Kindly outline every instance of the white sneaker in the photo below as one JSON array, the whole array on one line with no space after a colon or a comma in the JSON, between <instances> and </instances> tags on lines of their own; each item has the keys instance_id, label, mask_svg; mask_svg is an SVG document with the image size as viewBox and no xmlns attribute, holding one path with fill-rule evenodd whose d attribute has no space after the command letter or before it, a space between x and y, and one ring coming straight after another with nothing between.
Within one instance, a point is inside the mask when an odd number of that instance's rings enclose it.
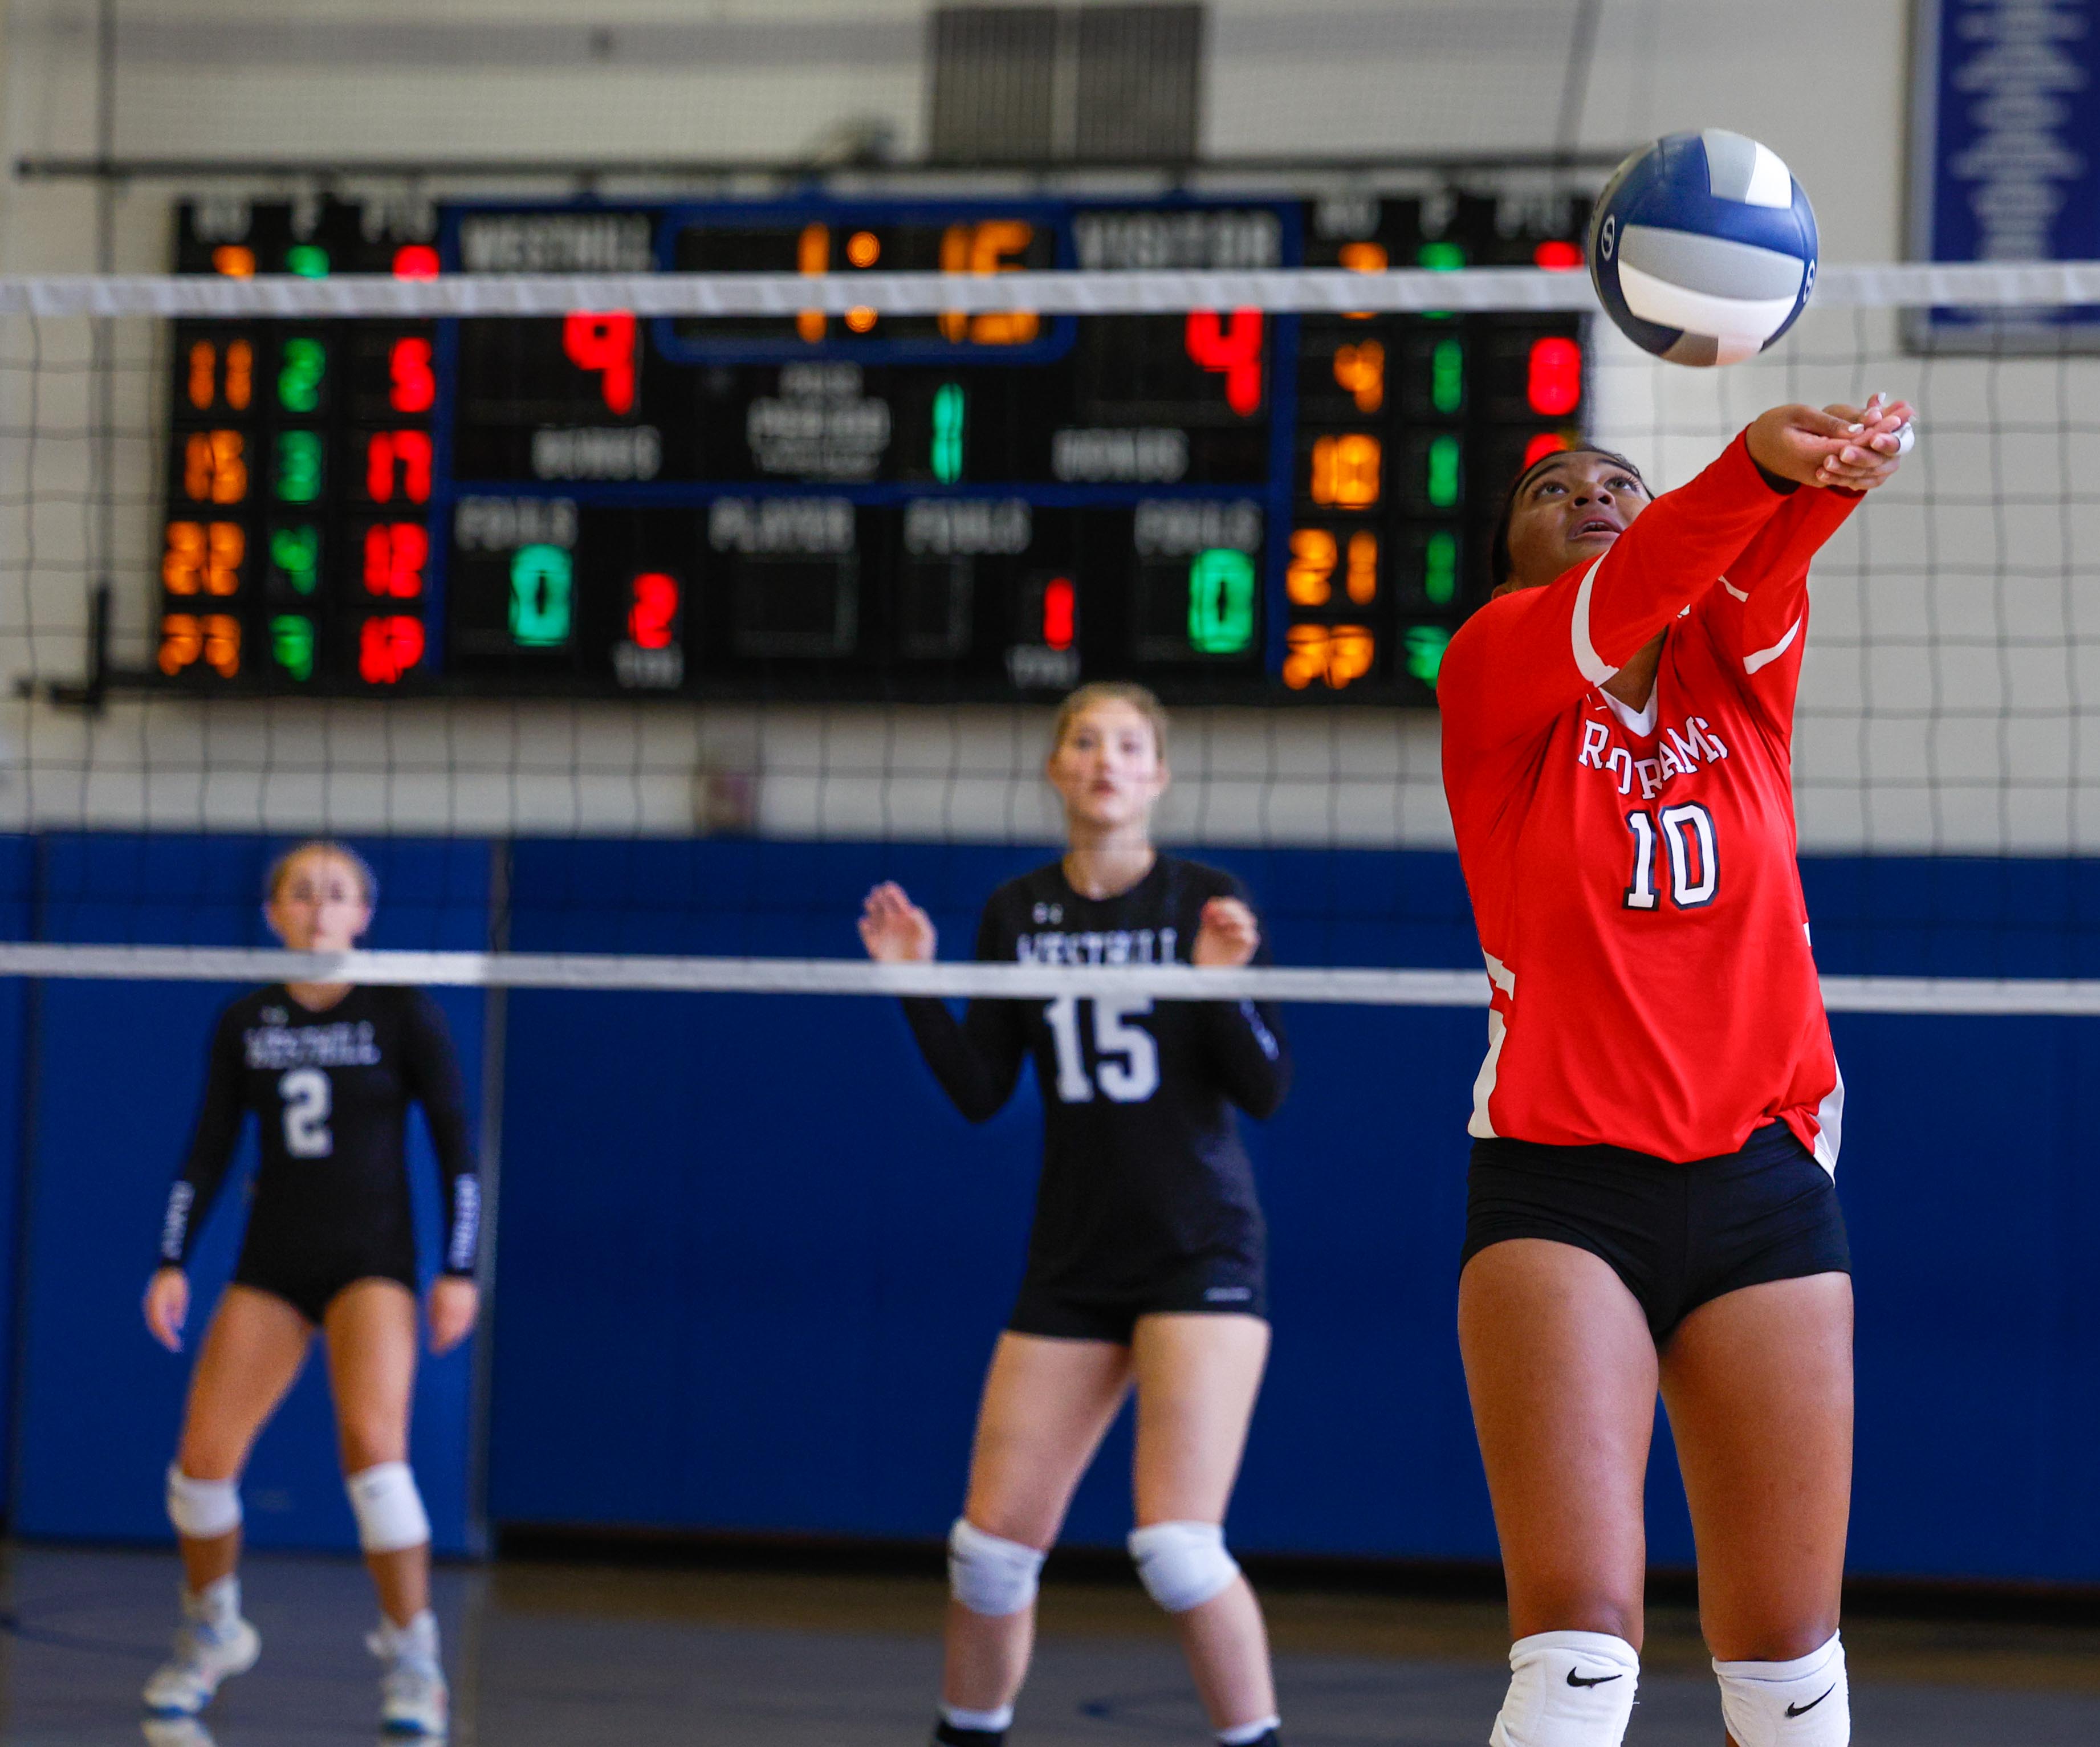
<instances>
[{"instance_id":1,"label":"white sneaker","mask_svg":"<svg viewBox=\"0 0 2100 1747\"><path fill-rule=\"evenodd\" d=\"M143 1689L143 1703L149 1710L163 1716L192 1716L208 1705L225 1679L252 1669L259 1656L259 1635L240 1615L238 1579L229 1576L215 1582L198 1595L183 1597L185 1624L175 1636L174 1657L154 1673Z\"/></svg>"},{"instance_id":2,"label":"white sneaker","mask_svg":"<svg viewBox=\"0 0 2100 1747\"><path fill-rule=\"evenodd\" d=\"M387 1665L382 1679L381 1727L390 1734L443 1737L448 1732L448 1690L440 1666L437 1627L434 1615L426 1608L405 1627L397 1627L384 1618L366 1641L368 1650Z\"/></svg>"}]
</instances>

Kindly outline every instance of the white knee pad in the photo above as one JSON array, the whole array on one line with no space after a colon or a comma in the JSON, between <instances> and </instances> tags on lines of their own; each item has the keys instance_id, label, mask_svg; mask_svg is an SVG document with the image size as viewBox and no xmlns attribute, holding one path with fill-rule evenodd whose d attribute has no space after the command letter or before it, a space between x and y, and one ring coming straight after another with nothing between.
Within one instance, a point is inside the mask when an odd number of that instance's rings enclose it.
<instances>
[{"instance_id":1,"label":"white knee pad","mask_svg":"<svg viewBox=\"0 0 2100 1747\"><path fill-rule=\"evenodd\" d=\"M1614 1635L1575 1630L1542 1633L1518 1640L1510 1652L1511 1684L1490 1737L1490 1747L1621 1747L1635 1698L1640 1662L1630 1644Z\"/></svg>"},{"instance_id":2,"label":"white knee pad","mask_svg":"<svg viewBox=\"0 0 2100 1747\"><path fill-rule=\"evenodd\" d=\"M1714 1661L1721 1690L1724 1722L1738 1747L1774 1747L1783 1740L1788 1747L1845 1747L1851 1739L1848 1681L1840 1636L1834 1634L1824 1645L1807 1656L1788 1662Z\"/></svg>"},{"instance_id":3,"label":"white knee pad","mask_svg":"<svg viewBox=\"0 0 2100 1747\"><path fill-rule=\"evenodd\" d=\"M949 1537L949 1571L951 1592L956 1600L974 1614L999 1617L1020 1612L1030 1605L1037 1594L1039 1573L1045 1555L1037 1549L986 1533L958 1517Z\"/></svg>"},{"instance_id":4,"label":"white knee pad","mask_svg":"<svg viewBox=\"0 0 2100 1747\"><path fill-rule=\"evenodd\" d=\"M390 1553L421 1545L430 1539L430 1526L412 1474L406 1462L379 1463L346 1476L346 1489L358 1524L361 1548L367 1553Z\"/></svg>"},{"instance_id":5,"label":"white knee pad","mask_svg":"<svg viewBox=\"0 0 2100 1747\"><path fill-rule=\"evenodd\" d=\"M239 1529L244 1518L236 1480L212 1481L193 1479L183 1474L178 1465L171 1464L167 1471L165 1498L167 1514L179 1534L187 1538L205 1540L218 1538Z\"/></svg>"},{"instance_id":6,"label":"white knee pad","mask_svg":"<svg viewBox=\"0 0 2100 1747\"><path fill-rule=\"evenodd\" d=\"M1184 1613L1211 1600L1228 1587L1239 1573L1239 1568L1225 1550L1221 1525L1190 1521L1167 1521L1136 1529L1128 1536L1127 1546L1142 1584L1155 1603L1169 1613Z\"/></svg>"}]
</instances>

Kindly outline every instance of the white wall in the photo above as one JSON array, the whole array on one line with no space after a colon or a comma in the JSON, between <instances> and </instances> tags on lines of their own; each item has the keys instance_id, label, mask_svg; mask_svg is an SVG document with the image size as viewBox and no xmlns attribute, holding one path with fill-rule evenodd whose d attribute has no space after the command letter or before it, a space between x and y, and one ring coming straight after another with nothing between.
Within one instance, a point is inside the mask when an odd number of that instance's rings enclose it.
<instances>
[{"instance_id":1,"label":"white wall","mask_svg":"<svg viewBox=\"0 0 2100 1747\"><path fill-rule=\"evenodd\" d=\"M1819 311L1771 361L1706 377L1599 348L1598 426L1669 480L1682 479L1762 404L1890 389L1923 400L1927 438L1908 474L1832 547L1820 570L1798 745L1802 836L1811 848L2086 849L2100 832L2085 699L2099 695L2100 532L2071 487L2100 456L2067 450L2058 408L2090 398L2094 366L1933 362L1904 355L1887 318ZM100 719L0 699L0 823L618 832L690 830L697 771L757 770L763 827L783 833L1040 838L1040 712L404 704L117 703ZM881 121L909 157L924 126L917 0L621 0L620 4L439 0L413 7L334 0L121 0L116 149L121 154L784 156L847 121ZM1614 146L1683 126L1727 125L1762 138L1790 161L1815 196L1829 261L1899 256L1907 11L1901 0L1767 0L1754 12L1714 0L1605 0L1582 122L1585 143ZM1537 148L1553 139L1574 0L1215 0L1206 141L1218 153ZM0 680L77 673L84 656L84 579L105 569L119 580L121 653L146 659L157 474L155 335L148 324L113 324L99 364L83 323L0 323ZM1433 717L1423 712L1200 712L1183 725L1168 829L1186 841L1447 842ZM15 0L0 36L0 137L7 157L91 151L95 140L93 6L74 0ZM95 196L86 183L0 181L0 271L82 271L95 262ZM172 184L139 183L114 196L114 266L139 271L164 266ZM86 438L95 372L113 356L120 443L110 551L101 552Z\"/></svg>"}]
</instances>

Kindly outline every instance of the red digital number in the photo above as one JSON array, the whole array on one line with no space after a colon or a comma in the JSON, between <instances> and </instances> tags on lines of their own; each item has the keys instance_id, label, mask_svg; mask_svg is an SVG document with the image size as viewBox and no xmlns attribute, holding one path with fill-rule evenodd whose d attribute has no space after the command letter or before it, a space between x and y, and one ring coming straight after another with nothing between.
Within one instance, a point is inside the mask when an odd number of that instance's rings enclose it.
<instances>
[{"instance_id":1,"label":"red digital number","mask_svg":"<svg viewBox=\"0 0 2100 1747\"><path fill-rule=\"evenodd\" d=\"M424 586L423 570L428 557L429 540L426 529L418 523L377 523L368 527L364 536L364 578L368 592L374 596L407 599L421 596Z\"/></svg>"},{"instance_id":2,"label":"red digital number","mask_svg":"<svg viewBox=\"0 0 2100 1747\"><path fill-rule=\"evenodd\" d=\"M637 328L635 317L629 312L573 312L564 317L563 347L566 356L582 370L600 373L602 397L610 412L623 415L633 411L636 395Z\"/></svg>"},{"instance_id":3,"label":"red digital number","mask_svg":"<svg viewBox=\"0 0 2100 1747\"><path fill-rule=\"evenodd\" d=\"M360 632L359 672L368 684L393 685L421 661L425 648L425 633L421 620L412 616L399 615L368 618L364 623Z\"/></svg>"},{"instance_id":4,"label":"red digital number","mask_svg":"<svg viewBox=\"0 0 2100 1747\"><path fill-rule=\"evenodd\" d=\"M1222 318L1217 311L1194 311L1187 315L1185 343L1189 357L1203 369L1224 374L1227 404L1236 413L1248 417L1258 411L1261 402L1264 318L1260 311L1242 309Z\"/></svg>"},{"instance_id":5,"label":"red digital number","mask_svg":"<svg viewBox=\"0 0 2100 1747\"><path fill-rule=\"evenodd\" d=\"M1566 450L1569 445L1565 436L1556 431L1545 431L1535 435L1528 443L1522 465L1527 469L1547 455Z\"/></svg>"},{"instance_id":6,"label":"red digital number","mask_svg":"<svg viewBox=\"0 0 2100 1747\"><path fill-rule=\"evenodd\" d=\"M440 265L438 250L430 245L411 244L399 247L394 255L392 270L394 276L411 280L435 279L439 276Z\"/></svg>"},{"instance_id":7,"label":"red digital number","mask_svg":"<svg viewBox=\"0 0 2100 1747\"><path fill-rule=\"evenodd\" d=\"M1575 411L1582 392L1582 353L1577 342L1565 337L1547 337L1536 341L1530 350L1527 377L1527 391L1529 405L1537 412L1551 417L1562 417Z\"/></svg>"},{"instance_id":8,"label":"red digital number","mask_svg":"<svg viewBox=\"0 0 2100 1747\"><path fill-rule=\"evenodd\" d=\"M368 438L367 470L368 495L374 503L393 502L398 474L401 494L409 503L426 503L430 495L433 457L432 439L427 432L414 430L373 433Z\"/></svg>"},{"instance_id":9,"label":"red digital number","mask_svg":"<svg viewBox=\"0 0 2100 1747\"><path fill-rule=\"evenodd\" d=\"M638 647L651 651L669 647L680 603L679 583L667 573L638 573L631 581L632 602L628 617L629 639Z\"/></svg>"},{"instance_id":10,"label":"red digital number","mask_svg":"<svg viewBox=\"0 0 2100 1747\"><path fill-rule=\"evenodd\" d=\"M1074 642L1076 632L1076 589L1072 580L1061 576L1051 579L1045 586L1043 603L1043 641L1051 650L1068 651Z\"/></svg>"},{"instance_id":11,"label":"red digital number","mask_svg":"<svg viewBox=\"0 0 2100 1747\"><path fill-rule=\"evenodd\" d=\"M435 394L432 342L424 338L404 336L392 342L389 355L390 403L395 410L404 413L428 412L434 406Z\"/></svg>"}]
</instances>

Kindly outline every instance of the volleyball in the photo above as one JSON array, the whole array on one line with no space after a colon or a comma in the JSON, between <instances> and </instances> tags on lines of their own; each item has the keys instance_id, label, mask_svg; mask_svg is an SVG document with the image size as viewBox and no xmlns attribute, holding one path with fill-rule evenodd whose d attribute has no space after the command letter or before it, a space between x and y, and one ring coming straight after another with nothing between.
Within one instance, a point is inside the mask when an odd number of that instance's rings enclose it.
<instances>
[{"instance_id":1,"label":"volleyball","mask_svg":"<svg viewBox=\"0 0 2100 1747\"><path fill-rule=\"evenodd\" d=\"M1737 363L1768 348L1796 321L1814 289L1818 252L1816 223L1808 196L1783 161L1767 147L1740 134L1714 128L1666 136L1626 160L1612 174L1594 208L1587 248L1591 279L1605 311L1635 344L1671 362L1699 367Z\"/></svg>"}]
</instances>

